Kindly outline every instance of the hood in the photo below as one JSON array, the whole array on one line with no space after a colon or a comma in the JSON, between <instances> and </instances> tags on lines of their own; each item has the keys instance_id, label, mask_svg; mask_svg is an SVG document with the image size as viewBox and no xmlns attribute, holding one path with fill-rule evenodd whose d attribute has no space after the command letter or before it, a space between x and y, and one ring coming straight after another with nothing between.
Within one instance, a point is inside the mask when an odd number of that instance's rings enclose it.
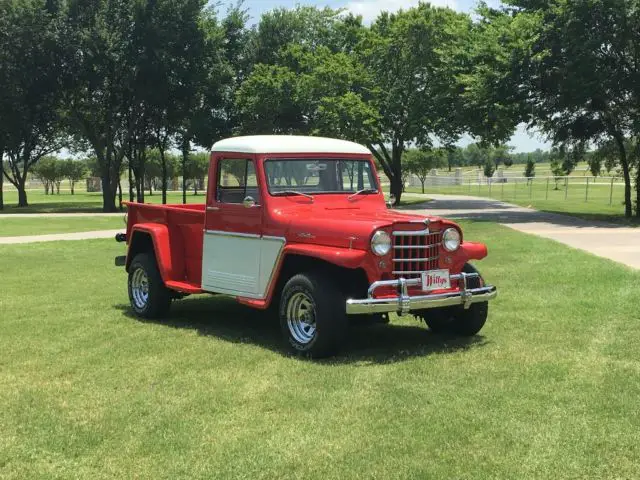
<instances>
[{"instance_id":1,"label":"hood","mask_svg":"<svg viewBox=\"0 0 640 480\"><path fill-rule=\"evenodd\" d=\"M320 205L307 205L291 207L277 211L279 217L287 222L286 237L288 242L305 243L359 249L368 249L370 238L374 231L381 228L390 227L396 223L413 222L428 219L433 223L444 221L439 217L404 213L385 209L362 209L355 207L327 207Z\"/></svg>"}]
</instances>

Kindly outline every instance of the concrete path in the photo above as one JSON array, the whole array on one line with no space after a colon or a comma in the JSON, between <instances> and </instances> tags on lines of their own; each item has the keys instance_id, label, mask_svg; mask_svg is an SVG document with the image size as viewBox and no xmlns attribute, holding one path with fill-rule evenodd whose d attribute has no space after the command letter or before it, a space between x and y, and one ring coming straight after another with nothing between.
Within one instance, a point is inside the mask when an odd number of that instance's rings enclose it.
<instances>
[{"instance_id":1,"label":"concrete path","mask_svg":"<svg viewBox=\"0 0 640 480\"><path fill-rule=\"evenodd\" d=\"M640 227L634 228L610 223L584 220L570 216L543 212L487 198L453 195L427 194L434 200L424 205L428 208L412 211L456 219L469 219L496 222L519 231L555 240L575 248L581 249L602 257L608 258L640 270ZM420 194L405 194L409 197L416 197Z\"/></svg>"},{"instance_id":2,"label":"concrete path","mask_svg":"<svg viewBox=\"0 0 640 480\"><path fill-rule=\"evenodd\" d=\"M124 233L124 228L114 230L106 230L68 233L25 236L0 237L0 244L17 244L41 242L76 240L101 239L106 238L114 238L117 233Z\"/></svg>"}]
</instances>

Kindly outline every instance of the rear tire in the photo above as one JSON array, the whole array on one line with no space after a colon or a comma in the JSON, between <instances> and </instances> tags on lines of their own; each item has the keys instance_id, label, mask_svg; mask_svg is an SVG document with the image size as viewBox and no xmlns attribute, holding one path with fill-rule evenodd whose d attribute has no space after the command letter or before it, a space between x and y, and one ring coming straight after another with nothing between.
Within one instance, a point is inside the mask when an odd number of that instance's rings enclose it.
<instances>
[{"instance_id":1,"label":"rear tire","mask_svg":"<svg viewBox=\"0 0 640 480\"><path fill-rule=\"evenodd\" d=\"M282 333L290 347L297 353L306 357L319 358L330 356L337 352L346 338L347 324L345 298L335 286L335 281L317 272L309 272L295 275L287 281L282 291L279 314Z\"/></svg>"},{"instance_id":2,"label":"rear tire","mask_svg":"<svg viewBox=\"0 0 640 480\"><path fill-rule=\"evenodd\" d=\"M162 317L167 313L170 307L172 296L171 290L167 289L164 284L157 266L155 255L147 252L136 255L130 265L128 279L128 292L131 306L136 315L141 317L150 319Z\"/></svg>"},{"instance_id":3,"label":"rear tire","mask_svg":"<svg viewBox=\"0 0 640 480\"><path fill-rule=\"evenodd\" d=\"M423 318L429 329L435 333L448 333L461 336L472 336L477 334L483 327L488 316L488 302L472 304L467 310L462 306L458 306L424 310L416 312L416 316ZM478 288L483 285L483 281L481 277L468 280L468 288ZM473 265L466 263L463 268L463 273L479 273Z\"/></svg>"}]
</instances>

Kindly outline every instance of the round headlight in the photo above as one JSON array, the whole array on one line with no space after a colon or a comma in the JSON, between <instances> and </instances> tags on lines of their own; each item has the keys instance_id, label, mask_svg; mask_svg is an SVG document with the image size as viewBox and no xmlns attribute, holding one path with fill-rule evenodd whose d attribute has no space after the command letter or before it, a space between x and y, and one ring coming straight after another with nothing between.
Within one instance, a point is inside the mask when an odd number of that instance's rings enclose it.
<instances>
[{"instance_id":1,"label":"round headlight","mask_svg":"<svg viewBox=\"0 0 640 480\"><path fill-rule=\"evenodd\" d=\"M443 246L447 251L452 252L458 249L460 245L461 239L460 234L457 229L453 228L449 228L444 231L442 239Z\"/></svg>"},{"instance_id":2,"label":"round headlight","mask_svg":"<svg viewBox=\"0 0 640 480\"><path fill-rule=\"evenodd\" d=\"M374 253L379 256L383 256L388 254L391 249L392 244L390 236L386 232L382 230L378 230L373 234L371 241L371 248Z\"/></svg>"}]
</instances>

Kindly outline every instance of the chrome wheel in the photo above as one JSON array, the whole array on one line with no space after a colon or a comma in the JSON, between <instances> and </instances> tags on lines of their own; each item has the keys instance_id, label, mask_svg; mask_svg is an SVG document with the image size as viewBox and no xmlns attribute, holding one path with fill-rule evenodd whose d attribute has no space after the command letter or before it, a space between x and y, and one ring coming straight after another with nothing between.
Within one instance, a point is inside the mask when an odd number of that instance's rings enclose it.
<instances>
[{"instance_id":1,"label":"chrome wheel","mask_svg":"<svg viewBox=\"0 0 640 480\"><path fill-rule=\"evenodd\" d=\"M137 268L133 273L131 277L131 293L134 305L137 309L142 310L147 306L149 295L149 286L148 277L145 270L142 268Z\"/></svg>"},{"instance_id":2,"label":"chrome wheel","mask_svg":"<svg viewBox=\"0 0 640 480\"><path fill-rule=\"evenodd\" d=\"M314 305L310 297L306 293L298 292L291 296L288 302L286 310L287 325L292 336L295 340L301 344L307 344L312 341L316 333L316 317Z\"/></svg>"}]
</instances>

